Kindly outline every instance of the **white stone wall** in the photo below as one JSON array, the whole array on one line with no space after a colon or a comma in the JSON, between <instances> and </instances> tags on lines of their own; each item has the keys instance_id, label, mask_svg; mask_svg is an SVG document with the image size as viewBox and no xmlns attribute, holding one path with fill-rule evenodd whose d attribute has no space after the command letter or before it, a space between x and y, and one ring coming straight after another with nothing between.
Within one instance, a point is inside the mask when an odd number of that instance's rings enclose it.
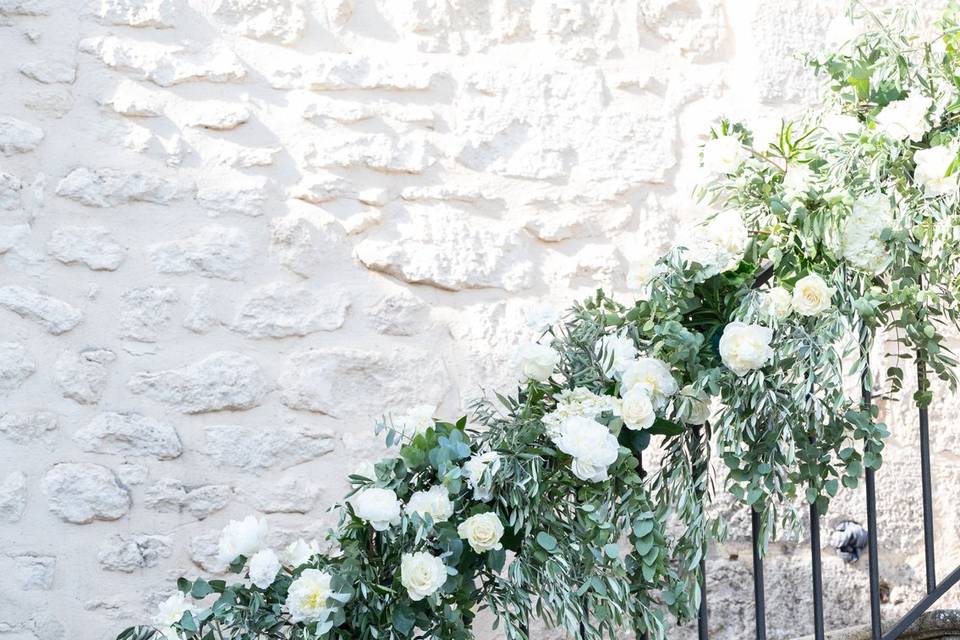
<instances>
[{"instance_id":1,"label":"white stone wall","mask_svg":"<svg viewBox=\"0 0 960 640\"><path fill-rule=\"evenodd\" d=\"M372 428L376 416L427 402L456 417L483 388L510 389L509 353L543 314L601 286L622 291L627 257L661 250L673 239L678 223L698 217L688 194L697 178L697 145L713 120L728 113L764 126L814 98L816 85L795 52L822 47L826 25L843 3L833 0L93 0L0 0L0 528L0 640L105 640L130 623L144 621L178 575L215 570L212 554L216 533L227 520L255 510L268 515L279 542L293 535L321 533L330 522L324 508L344 491L344 474L382 451ZM884 503L883 566L896 609L922 590L913 414L898 408L892 462L880 481L894 503ZM752 625L748 558L741 527L730 546L712 552L713 637L743 638ZM776 546L768 569L773 637L791 637L809 631L807 551ZM937 405L941 540L960 534L960 518L946 488L957 486L955 403ZM837 626L866 619L865 567L846 568L827 553L828 619ZM859 492L838 507L837 515L863 516Z\"/></svg>"}]
</instances>

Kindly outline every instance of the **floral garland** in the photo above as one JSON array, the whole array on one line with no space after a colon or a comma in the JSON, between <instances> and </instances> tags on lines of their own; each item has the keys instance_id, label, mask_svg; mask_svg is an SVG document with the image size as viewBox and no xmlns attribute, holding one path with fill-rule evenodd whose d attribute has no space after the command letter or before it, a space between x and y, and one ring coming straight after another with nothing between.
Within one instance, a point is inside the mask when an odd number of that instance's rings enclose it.
<instances>
[{"instance_id":1,"label":"floral garland","mask_svg":"<svg viewBox=\"0 0 960 640\"><path fill-rule=\"evenodd\" d=\"M761 514L765 538L795 521L791 505L801 497L824 513L841 486L855 487L864 467L879 468L885 430L874 410L847 394L853 377L875 393L894 395L903 385L902 361L917 352L921 373L916 403L931 402L927 371L954 385L954 358L943 345L943 327L957 324L958 230L960 119L960 11L951 4L940 37L927 43L910 36L910 16L895 15L888 24L858 10L866 29L835 53L811 64L832 83L828 109L783 125L773 140L763 142L743 124L722 121L702 150L702 165L712 176L699 195L718 211L665 256L631 263L630 278L639 288L636 304L626 306L601 293L575 307L538 342L520 347L516 364L522 383L514 396L483 399L474 406L474 423L436 421L425 408L379 425L398 454L349 479L354 490L337 508L340 523L329 534L330 551L300 539L278 553L266 546L267 522L252 517L227 525L219 542L220 559L245 580L179 580L177 592L162 604L152 627L133 627L119 639L150 639L163 634L206 640L256 637L354 639L469 638L477 611L489 608L510 640L526 639L531 617L587 638L614 637L623 626L662 640L670 617L688 621L699 606L698 570L708 536L724 536L723 521L709 519L711 449L726 464L726 489ZM868 357L878 335L889 335L898 352L878 387Z\"/></svg>"}]
</instances>

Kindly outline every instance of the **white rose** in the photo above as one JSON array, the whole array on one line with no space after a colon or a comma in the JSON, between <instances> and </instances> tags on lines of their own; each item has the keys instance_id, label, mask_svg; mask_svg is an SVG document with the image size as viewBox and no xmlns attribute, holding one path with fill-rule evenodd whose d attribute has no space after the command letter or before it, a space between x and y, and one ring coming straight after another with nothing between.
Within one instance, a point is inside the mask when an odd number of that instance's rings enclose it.
<instances>
[{"instance_id":1,"label":"white rose","mask_svg":"<svg viewBox=\"0 0 960 640\"><path fill-rule=\"evenodd\" d=\"M710 418L710 399L705 391L696 389L691 385L686 385L680 392L681 397L688 401L689 408L685 417L684 422L691 425L702 425Z\"/></svg>"},{"instance_id":2,"label":"white rose","mask_svg":"<svg viewBox=\"0 0 960 640\"><path fill-rule=\"evenodd\" d=\"M724 135L707 141L703 147L703 167L708 171L714 174L727 174L735 172L746 158L747 154L739 139L731 135Z\"/></svg>"},{"instance_id":3,"label":"white rose","mask_svg":"<svg viewBox=\"0 0 960 640\"><path fill-rule=\"evenodd\" d=\"M608 479L607 468L617 460L619 453L619 445L616 439L605 426L589 418L571 417L564 421L561 427L559 436L556 441L558 449L572 457L571 469L576 476L585 481L598 482Z\"/></svg>"},{"instance_id":4,"label":"white rose","mask_svg":"<svg viewBox=\"0 0 960 640\"><path fill-rule=\"evenodd\" d=\"M424 434L430 428L434 426L434 416L437 410L435 405L424 404L415 406L395 421L394 426L397 431L410 438Z\"/></svg>"},{"instance_id":5,"label":"white rose","mask_svg":"<svg viewBox=\"0 0 960 640\"><path fill-rule=\"evenodd\" d=\"M657 418L647 390L638 385L628 391L617 405L617 413L622 419L625 427L634 430L639 430L651 427Z\"/></svg>"},{"instance_id":6,"label":"white rose","mask_svg":"<svg viewBox=\"0 0 960 640\"><path fill-rule=\"evenodd\" d=\"M836 289L828 286L820 276L815 274L810 274L797 281L794 287L792 298L792 307L799 314L805 316L813 316L818 315L831 307L831 299Z\"/></svg>"},{"instance_id":7,"label":"white rose","mask_svg":"<svg viewBox=\"0 0 960 640\"><path fill-rule=\"evenodd\" d=\"M719 343L719 351L724 364L739 377L750 371L764 366L773 355L774 351L770 345L773 335L772 330L761 325L732 322L725 326L724 330Z\"/></svg>"},{"instance_id":8,"label":"white rose","mask_svg":"<svg viewBox=\"0 0 960 640\"><path fill-rule=\"evenodd\" d=\"M667 364L657 358L642 357L631 363L625 370L622 376L621 397L638 387L647 392L655 409L661 409L666 403L667 399L678 391L679 387Z\"/></svg>"},{"instance_id":9,"label":"white rose","mask_svg":"<svg viewBox=\"0 0 960 640\"><path fill-rule=\"evenodd\" d=\"M875 120L878 130L894 140L901 141L908 139L914 142L918 142L922 139L928 128L926 117L934 103L932 99L919 93L915 93L902 100L891 102L878 113Z\"/></svg>"},{"instance_id":10,"label":"white rose","mask_svg":"<svg viewBox=\"0 0 960 640\"><path fill-rule=\"evenodd\" d=\"M823 117L821 121L821 127L826 130L829 134L836 138L842 137L846 135L858 133L862 130L862 126L859 120L854 116L843 114L828 114Z\"/></svg>"},{"instance_id":11,"label":"white rose","mask_svg":"<svg viewBox=\"0 0 960 640\"><path fill-rule=\"evenodd\" d=\"M914 174L914 181L923 187L927 196L938 196L954 192L958 189L958 172L948 176L947 171L957 155L956 150L942 145L916 151L914 155L916 166Z\"/></svg>"},{"instance_id":12,"label":"white rose","mask_svg":"<svg viewBox=\"0 0 960 640\"><path fill-rule=\"evenodd\" d=\"M401 504L393 490L379 488L368 488L355 495L351 501L356 516L367 522L377 531L383 531L399 523L401 515Z\"/></svg>"},{"instance_id":13,"label":"white rose","mask_svg":"<svg viewBox=\"0 0 960 640\"><path fill-rule=\"evenodd\" d=\"M534 342L522 345L518 348L516 358L518 368L523 378L544 382L549 379L560 360L559 354L549 346Z\"/></svg>"},{"instance_id":14,"label":"white rose","mask_svg":"<svg viewBox=\"0 0 960 640\"><path fill-rule=\"evenodd\" d=\"M609 377L619 377L637 355L637 350L633 340L625 336L613 335L602 336L596 343L595 350L598 355L603 354L603 359L602 363L605 367L605 374Z\"/></svg>"},{"instance_id":15,"label":"white rose","mask_svg":"<svg viewBox=\"0 0 960 640\"><path fill-rule=\"evenodd\" d=\"M406 508L409 513L418 513L422 517L429 513L434 523L446 522L453 514L453 506L446 488L441 485L435 485L426 491L417 491L410 496Z\"/></svg>"},{"instance_id":16,"label":"white rose","mask_svg":"<svg viewBox=\"0 0 960 640\"><path fill-rule=\"evenodd\" d=\"M231 520L223 530L218 542L219 559L225 563L230 563L239 556L243 555L248 558L266 546L266 539L269 529L266 519L258 519L251 515L240 521Z\"/></svg>"},{"instance_id":17,"label":"white rose","mask_svg":"<svg viewBox=\"0 0 960 640\"><path fill-rule=\"evenodd\" d=\"M855 268L873 274L880 274L889 266L892 257L886 248L886 244L881 238L883 230L894 225L893 209L888 198L881 193L863 195L854 202L851 213L844 222L841 238L841 256Z\"/></svg>"},{"instance_id":18,"label":"white rose","mask_svg":"<svg viewBox=\"0 0 960 640\"><path fill-rule=\"evenodd\" d=\"M447 581L447 569L442 559L433 556L426 552L418 552L410 554L403 554L401 560L401 583L407 589L410 599L414 601L420 601L436 592Z\"/></svg>"},{"instance_id":19,"label":"white rose","mask_svg":"<svg viewBox=\"0 0 960 640\"><path fill-rule=\"evenodd\" d=\"M281 564L279 559L272 549L263 549L252 556L249 563L249 577L252 583L257 587L261 589L266 589L272 584L277 574L281 569Z\"/></svg>"},{"instance_id":20,"label":"white rose","mask_svg":"<svg viewBox=\"0 0 960 640\"><path fill-rule=\"evenodd\" d=\"M477 553L482 553L492 550L502 549L501 539L504 533L504 528L498 516L492 512L486 512L469 517L459 525L457 531L460 538L467 540L473 550Z\"/></svg>"},{"instance_id":21,"label":"white rose","mask_svg":"<svg viewBox=\"0 0 960 640\"><path fill-rule=\"evenodd\" d=\"M792 312L792 298L790 292L783 287L777 286L766 291L763 295L761 305L764 312L771 317L780 320L786 319Z\"/></svg>"},{"instance_id":22,"label":"white rose","mask_svg":"<svg viewBox=\"0 0 960 640\"><path fill-rule=\"evenodd\" d=\"M315 539L308 543L304 539L300 538L289 544L282 552L280 558L283 564L288 567L295 569L309 562L315 556L320 555L319 543Z\"/></svg>"},{"instance_id":23,"label":"white rose","mask_svg":"<svg viewBox=\"0 0 960 640\"><path fill-rule=\"evenodd\" d=\"M500 467L500 457L498 453L491 451L481 454L472 456L462 466L462 473L468 484L473 489L474 499L484 502L492 500L492 491L493 479ZM487 476L483 477L486 472Z\"/></svg>"},{"instance_id":24,"label":"white rose","mask_svg":"<svg viewBox=\"0 0 960 640\"><path fill-rule=\"evenodd\" d=\"M194 607L189 604L183 592L177 591L158 605L157 611L152 620L155 625L164 629L180 622L185 612L190 611L194 611Z\"/></svg>"},{"instance_id":25,"label":"white rose","mask_svg":"<svg viewBox=\"0 0 960 640\"><path fill-rule=\"evenodd\" d=\"M306 569L290 584L285 606L291 617L291 622L324 622L333 610L330 601L333 594L331 586L331 574L315 569Z\"/></svg>"}]
</instances>

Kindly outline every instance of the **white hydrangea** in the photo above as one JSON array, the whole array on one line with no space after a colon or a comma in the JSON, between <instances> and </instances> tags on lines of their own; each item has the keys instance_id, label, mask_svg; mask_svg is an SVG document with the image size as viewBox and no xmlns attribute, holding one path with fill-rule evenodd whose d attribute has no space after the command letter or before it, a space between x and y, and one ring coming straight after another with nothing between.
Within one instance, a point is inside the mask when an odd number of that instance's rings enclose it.
<instances>
[{"instance_id":1,"label":"white hydrangea","mask_svg":"<svg viewBox=\"0 0 960 640\"><path fill-rule=\"evenodd\" d=\"M320 554L319 543L315 540L308 542L301 538L298 539L291 543L281 552L280 557L281 562L286 566L293 569L297 568L307 563L315 556Z\"/></svg>"},{"instance_id":2,"label":"white hydrangea","mask_svg":"<svg viewBox=\"0 0 960 640\"><path fill-rule=\"evenodd\" d=\"M267 589L272 583L281 569L281 563L278 557L274 551L270 549L262 549L253 555L250 559L248 571L251 582L257 587L261 589Z\"/></svg>"},{"instance_id":3,"label":"white hydrangea","mask_svg":"<svg viewBox=\"0 0 960 640\"><path fill-rule=\"evenodd\" d=\"M907 98L889 103L879 112L875 118L877 129L892 139L898 141L909 140L915 142L921 141L928 128L927 115L933 105L933 99L920 93L912 93Z\"/></svg>"},{"instance_id":4,"label":"white hydrangea","mask_svg":"<svg viewBox=\"0 0 960 640\"><path fill-rule=\"evenodd\" d=\"M530 379L542 382L547 381L553 373L560 360L560 355L552 347L534 342L519 345L516 354L516 361L517 367L523 379Z\"/></svg>"},{"instance_id":5,"label":"white hydrangea","mask_svg":"<svg viewBox=\"0 0 960 640\"><path fill-rule=\"evenodd\" d=\"M459 537L467 541L473 550L477 553L482 553L492 550L502 549L501 539L504 533L504 528L498 516L492 511L471 516L458 526L457 530Z\"/></svg>"},{"instance_id":6,"label":"white hydrangea","mask_svg":"<svg viewBox=\"0 0 960 640\"><path fill-rule=\"evenodd\" d=\"M862 125L856 117L850 115L833 113L825 115L821 121L821 127L834 137L839 138L849 134L859 133L862 129Z\"/></svg>"},{"instance_id":7,"label":"white hydrangea","mask_svg":"<svg viewBox=\"0 0 960 640\"><path fill-rule=\"evenodd\" d=\"M805 194L811 187L816 175L807 163L792 163L787 166L787 170L783 180L783 186L785 194L788 198L798 198Z\"/></svg>"},{"instance_id":8,"label":"white hydrangea","mask_svg":"<svg viewBox=\"0 0 960 640\"><path fill-rule=\"evenodd\" d=\"M179 622L187 611L195 612L195 608L187 601L186 596L183 592L177 591L158 605L156 612L152 620L154 624L162 629L166 629ZM176 637L176 634L164 634L170 637Z\"/></svg>"},{"instance_id":9,"label":"white hydrangea","mask_svg":"<svg viewBox=\"0 0 960 640\"><path fill-rule=\"evenodd\" d=\"M391 526L399 523L401 515L401 504L394 491L382 488L368 488L356 494L351 501L355 513L357 517L367 522L377 531L384 531Z\"/></svg>"},{"instance_id":10,"label":"white hydrangea","mask_svg":"<svg viewBox=\"0 0 960 640\"><path fill-rule=\"evenodd\" d=\"M781 286L777 286L765 291L762 295L761 305L764 312L771 317L780 320L786 319L792 312L792 296L788 290Z\"/></svg>"},{"instance_id":11,"label":"white hydrangea","mask_svg":"<svg viewBox=\"0 0 960 640\"><path fill-rule=\"evenodd\" d=\"M696 389L691 385L686 385L680 392L680 396L687 401L689 408L683 420L686 424L695 425L702 425L709 419L711 411L710 404L710 398L705 391Z\"/></svg>"},{"instance_id":12,"label":"white hydrangea","mask_svg":"<svg viewBox=\"0 0 960 640\"><path fill-rule=\"evenodd\" d=\"M698 279L703 280L720 273L734 269L739 265L749 240L748 232L739 213L733 210L726 210L717 214L702 225L682 234L679 243L683 248L684 258L689 262L699 264L702 268Z\"/></svg>"},{"instance_id":13,"label":"white hydrangea","mask_svg":"<svg viewBox=\"0 0 960 640\"><path fill-rule=\"evenodd\" d=\"M403 554L401 558L401 583L406 589L411 600L420 601L436 592L447 580L447 569L442 559L425 552L417 552L410 554Z\"/></svg>"},{"instance_id":14,"label":"white hydrangea","mask_svg":"<svg viewBox=\"0 0 960 640\"><path fill-rule=\"evenodd\" d=\"M773 335L772 330L761 325L733 322L726 324L719 343L719 350L723 363L738 376L744 375L750 371L764 366L773 355L774 351L770 345Z\"/></svg>"},{"instance_id":15,"label":"white hydrangea","mask_svg":"<svg viewBox=\"0 0 960 640\"><path fill-rule=\"evenodd\" d=\"M231 520L223 530L218 542L218 555L221 562L229 563L241 555L248 558L260 550L266 547L266 539L269 532L268 522L264 518L258 519L251 515L240 521Z\"/></svg>"},{"instance_id":16,"label":"white hydrangea","mask_svg":"<svg viewBox=\"0 0 960 640\"><path fill-rule=\"evenodd\" d=\"M492 498L493 479L500 467L500 455L496 452L491 451L471 456L462 466L462 473L473 493L474 499L483 502L489 502Z\"/></svg>"},{"instance_id":17,"label":"white hydrangea","mask_svg":"<svg viewBox=\"0 0 960 640\"><path fill-rule=\"evenodd\" d=\"M832 306L831 300L836 288L830 287L818 274L808 274L795 283L791 303L793 310L799 314L807 317L818 315Z\"/></svg>"},{"instance_id":18,"label":"white hydrangea","mask_svg":"<svg viewBox=\"0 0 960 640\"><path fill-rule=\"evenodd\" d=\"M649 295L649 286L652 279L658 275L664 272L665 268L662 264L658 264L659 257L654 253L647 251L641 252L637 251L635 256L633 251L628 257L628 268L626 276L626 285L629 290L640 292L642 298Z\"/></svg>"},{"instance_id":19,"label":"white hydrangea","mask_svg":"<svg viewBox=\"0 0 960 640\"><path fill-rule=\"evenodd\" d=\"M557 404L555 409L544 416L543 421L549 436L554 437L559 434L560 425L569 417L583 417L593 419L605 412L613 410L612 398L595 394L584 387L578 387L573 389L565 389L554 395Z\"/></svg>"},{"instance_id":20,"label":"white hydrangea","mask_svg":"<svg viewBox=\"0 0 960 640\"><path fill-rule=\"evenodd\" d=\"M422 435L430 428L434 426L434 417L437 411L436 405L422 404L412 408L406 413L394 420L394 428L405 436L412 438L418 435Z\"/></svg>"},{"instance_id":21,"label":"white hydrangea","mask_svg":"<svg viewBox=\"0 0 960 640\"><path fill-rule=\"evenodd\" d=\"M632 339L618 335L607 335L600 338L595 345L595 350L598 355L603 354L603 365L610 365L605 367L605 374L609 377L620 377L629 364L637 357L637 349Z\"/></svg>"},{"instance_id":22,"label":"white hydrangea","mask_svg":"<svg viewBox=\"0 0 960 640\"><path fill-rule=\"evenodd\" d=\"M679 390L679 386L666 363L658 359L649 357L640 357L627 367L622 376L621 397L638 387L648 394L655 410L659 410L666 404L667 400Z\"/></svg>"},{"instance_id":23,"label":"white hydrangea","mask_svg":"<svg viewBox=\"0 0 960 640\"><path fill-rule=\"evenodd\" d=\"M709 172L715 174L727 174L735 172L747 157L747 152L737 137L730 135L724 135L707 141L702 148L703 158L703 167Z\"/></svg>"},{"instance_id":24,"label":"white hydrangea","mask_svg":"<svg viewBox=\"0 0 960 640\"><path fill-rule=\"evenodd\" d=\"M617 460L619 453L619 445L616 438L610 432L607 427L591 419L582 417L570 417L561 426L559 436L556 440L557 449L573 457L571 469L576 476L582 480L592 482L598 482L608 479L608 468Z\"/></svg>"},{"instance_id":25,"label":"white hydrangea","mask_svg":"<svg viewBox=\"0 0 960 640\"><path fill-rule=\"evenodd\" d=\"M889 265L892 259L881 236L883 230L894 225L893 209L887 196L878 193L862 196L855 201L851 212L845 221L842 230L840 242L840 255L856 269L873 274L882 273Z\"/></svg>"},{"instance_id":26,"label":"white hydrangea","mask_svg":"<svg viewBox=\"0 0 960 640\"><path fill-rule=\"evenodd\" d=\"M333 594L331 585L332 575L316 569L305 569L290 585L285 603L285 607L290 615L291 622L324 622L334 610L331 601Z\"/></svg>"},{"instance_id":27,"label":"white hydrangea","mask_svg":"<svg viewBox=\"0 0 960 640\"><path fill-rule=\"evenodd\" d=\"M960 176L957 172L947 175L950 166L957 156L957 150L944 145L939 145L926 149L922 149L915 152L914 157L916 168L914 172L914 181L924 188L926 195L934 197L956 192L960 184L959 180Z\"/></svg>"},{"instance_id":28,"label":"white hydrangea","mask_svg":"<svg viewBox=\"0 0 960 640\"><path fill-rule=\"evenodd\" d=\"M448 521L453 514L454 508L446 488L442 485L435 485L426 491L418 491L412 494L408 500L406 507L407 513L417 513L422 517L429 514L434 523L440 523Z\"/></svg>"},{"instance_id":29,"label":"white hydrangea","mask_svg":"<svg viewBox=\"0 0 960 640\"><path fill-rule=\"evenodd\" d=\"M616 403L614 413L621 418L625 427L632 430L639 430L651 427L656 419L654 407L648 392L640 386L636 386L623 395L622 399Z\"/></svg>"}]
</instances>

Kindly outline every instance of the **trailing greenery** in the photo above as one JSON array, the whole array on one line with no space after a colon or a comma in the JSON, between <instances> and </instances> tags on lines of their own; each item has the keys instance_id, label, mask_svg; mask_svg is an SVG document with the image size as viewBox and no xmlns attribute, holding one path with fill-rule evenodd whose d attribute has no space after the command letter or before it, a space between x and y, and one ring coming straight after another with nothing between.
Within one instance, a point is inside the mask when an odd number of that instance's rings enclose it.
<instances>
[{"instance_id":1,"label":"trailing greenery","mask_svg":"<svg viewBox=\"0 0 960 640\"><path fill-rule=\"evenodd\" d=\"M203 640L257 637L347 639L470 639L477 612L488 608L509 640L527 639L529 621L535 617L587 639L616 636L624 626L663 640L672 621L692 620L699 604L699 568L708 538L726 534L723 520L710 520L706 511L715 494L709 469L712 455L726 464L725 489L762 516L764 538L796 523L792 506L803 499L824 513L841 487L856 487L864 469L880 467L886 430L870 397L894 397L904 385L908 367L920 367L917 404L931 402L928 374L955 386L954 360L943 333L958 320L956 292L960 283L958 149L960 145L960 5L950 4L940 37L922 42L906 12L881 19L856 4L851 11L857 33L839 51L810 61L829 86L825 108L784 124L772 140L763 140L745 123L721 120L701 152L707 180L697 194L711 214L657 261L633 257L630 280L638 289L635 304L624 304L602 293L575 305L536 342L518 349L519 387L514 394L480 399L470 421L443 422L421 407L379 425L397 455L349 478L354 490L337 508L340 522L328 535L328 551L301 539L279 553L265 546L266 521L230 522L220 541L221 558L243 580L180 580L179 591L162 605L153 628L133 627L119 640L147 640L165 634Z\"/></svg>"}]
</instances>

